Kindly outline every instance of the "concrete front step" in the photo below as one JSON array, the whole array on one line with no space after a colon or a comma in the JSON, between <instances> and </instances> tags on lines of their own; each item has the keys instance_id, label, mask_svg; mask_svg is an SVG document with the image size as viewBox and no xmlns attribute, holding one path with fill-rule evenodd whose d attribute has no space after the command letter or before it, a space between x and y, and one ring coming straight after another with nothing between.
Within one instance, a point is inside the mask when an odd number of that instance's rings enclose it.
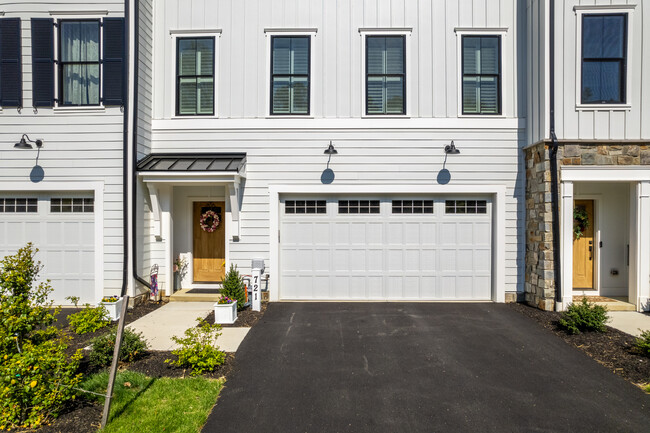
<instances>
[{"instance_id":1,"label":"concrete front step","mask_svg":"<svg viewBox=\"0 0 650 433\"><path fill-rule=\"evenodd\" d=\"M169 302L216 302L221 296L220 294L208 293L200 293L195 289L193 293L189 293L191 289L184 289L172 294L169 298Z\"/></svg>"},{"instance_id":2,"label":"concrete front step","mask_svg":"<svg viewBox=\"0 0 650 433\"><path fill-rule=\"evenodd\" d=\"M633 304L629 303L622 299L606 297L598 296L574 296L574 302L577 303L581 302L583 297L586 297L588 302L606 307L608 311L637 311Z\"/></svg>"}]
</instances>

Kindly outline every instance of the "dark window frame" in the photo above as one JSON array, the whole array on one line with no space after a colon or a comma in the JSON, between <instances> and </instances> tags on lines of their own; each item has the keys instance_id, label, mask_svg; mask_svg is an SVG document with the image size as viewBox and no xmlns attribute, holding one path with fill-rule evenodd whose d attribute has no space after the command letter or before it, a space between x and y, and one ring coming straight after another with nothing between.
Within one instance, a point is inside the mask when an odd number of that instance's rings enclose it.
<instances>
[{"instance_id":1,"label":"dark window frame","mask_svg":"<svg viewBox=\"0 0 650 433\"><path fill-rule=\"evenodd\" d=\"M365 86L365 116L399 116L406 115L407 101L407 89L406 54L406 35L386 34L381 35L377 34L370 35L365 35ZM403 55L402 74L369 74L368 69L368 40L372 38L390 38L401 38L402 42ZM402 77L402 90L403 94L402 109L401 113L369 113L368 108L368 89L369 77Z\"/></svg>"},{"instance_id":2,"label":"dark window frame","mask_svg":"<svg viewBox=\"0 0 650 433\"><path fill-rule=\"evenodd\" d=\"M627 74L628 34L629 25L628 22L628 13L590 13L581 15L581 38L580 42L581 46L580 79L580 104L585 105L623 105L627 104ZM620 16L624 18L623 29L623 42L622 57L610 57L586 58L584 54L584 33L585 18L594 17L613 17ZM583 72L585 63L602 63L605 62L619 62L621 81L619 84L620 88L621 101L617 102L606 101L594 102L584 102Z\"/></svg>"},{"instance_id":3,"label":"dark window frame","mask_svg":"<svg viewBox=\"0 0 650 433\"><path fill-rule=\"evenodd\" d=\"M461 36L461 88L460 101L463 115L494 116L498 116L502 115L502 61L502 39L501 35L477 34L467 34ZM497 39L498 43L498 74L465 74L464 42L465 38L486 38ZM463 101L464 87L465 83L463 78L468 77L496 77L497 83L497 98L498 100L496 113L485 113L481 112L480 103L480 99L478 102L478 112L466 112Z\"/></svg>"},{"instance_id":4,"label":"dark window frame","mask_svg":"<svg viewBox=\"0 0 650 433\"><path fill-rule=\"evenodd\" d=\"M73 107L93 107L102 106L103 102L103 85L102 69L103 60L102 56L103 52L103 41L102 32L103 20L98 18L96 19L59 19L57 22L58 41L57 42L57 65L58 81L57 85L58 89L58 106ZM82 22L96 22L98 25L98 62L71 62L62 60L62 28L64 23L79 23ZM97 104L79 104L63 103L64 90L63 85L63 71L65 65L77 65L75 64L88 65L97 64L99 73L99 96Z\"/></svg>"},{"instance_id":5,"label":"dark window frame","mask_svg":"<svg viewBox=\"0 0 650 433\"><path fill-rule=\"evenodd\" d=\"M311 36L307 35L271 35L270 52L270 87L269 114L273 116L311 116L311 40ZM273 85L275 77L283 78L302 77L307 77L307 113L274 113L273 108L273 102L274 90ZM277 39L296 39L299 38L306 39L308 43L307 53L308 59L308 67L307 74L274 74L273 70L274 50L274 41ZM291 111L293 107L289 106L289 110Z\"/></svg>"},{"instance_id":6,"label":"dark window frame","mask_svg":"<svg viewBox=\"0 0 650 433\"><path fill-rule=\"evenodd\" d=\"M176 49L175 82L175 116L215 116L216 100L215 96L216 84L216 69L215 65L216 49L216 40L215 36L199 36L195 37L189 36L185 36L181 37L177 37L175 51ZM201 78L212 78L213 86L212 98L213 100L211 113L202 113L184 114L180 113L180 78L193 78L198 81ZM180 76L180 40L211 40L213 44L212 49L212 75L190 75ZM199 101L197 97L197 105Z\"/></svg>"}]
</instances>

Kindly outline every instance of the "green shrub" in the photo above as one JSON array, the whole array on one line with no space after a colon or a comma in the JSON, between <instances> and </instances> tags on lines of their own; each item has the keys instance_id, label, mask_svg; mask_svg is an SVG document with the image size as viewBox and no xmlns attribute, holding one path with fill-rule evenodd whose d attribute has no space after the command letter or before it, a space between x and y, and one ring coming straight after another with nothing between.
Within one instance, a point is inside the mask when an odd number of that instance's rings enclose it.
<instances>
[{"instance_id":1,"label":"green shrub","mask_svg":"<svg viewBox=\"0 0 650 433\"><path fill-rule=\"evenodd\" d=\"M100 367L109 365L112 361L113 354L117 335L117 327L114 327L110 333L95 338L91 341L92 349L89 355L90 363ZM124 330L119 356L119 361L126 362L132 362L142 357L146 354L148 346L147 342L141 333L137 333L126 327Z\"/></svg>"},{"instance_id":2,"label":"green shrub","mask_svg":"<svg viewBox=\"0 0 650 433\"><path fill-rule=\"evenodd\" d=\"M241 311L244 307L246 292L245 284L236 267L231 264L229 271L226 274L223 281L223 287L221 290L221 294L226 297L233 299L237 301L237 309Z\"/></svg>"},{"instance_id":3,"label":"green shrub","mask_svg":"<svg viewBox=\"0 0 650 433\"><path fill-rule=\"evenodd\" d=\"M14 255L4 257L0 262L0 354L18 352L17 348L29 341L35 344L53 337L56 331L53 327L48 327L54 322L56 312L51 310L52 302L47 302L47 296L53 290L46 282L42 282L36 286L33 283L42 267L40 262L36 262L34 256L39 251L30 244L22 248Z\"/></svg>"},{"instance_id":4,"label":"green shrub","mask_svg":"<svg viewBox=\"0 0 650 433\"><path fill-rule=\"evenodd\" d=\"M52 288L46 283L34 284L42 265L34 260L37 250L29 244L15 255L5 257L0 264L0 430L15 427L35 427L47 422L58 414L67 401L75 397L74 387L81 379L80 375L74 375L82 355L78 350L71 358L66 355L68 340L64 337L57 337L57 331L51 324L55 320L46 297Z\"/></svg>"},{"instance_id":5,"label":"green shrub","mask_svg":"<svg viewBox=\"0 0 650 433\"><path fill-rule=\"evenodd\" d=\"M635 345L637 349L641 354L645 356L650 357L650 329L642 332L640 337L636 339Z\"/></svg>"},{"instance_id":6,"label":"green shrub","mask_svg":"<svg viewBox=\"0 0 650 433\"><path fill-rule=\"evenodd\" d=\"M199 318L199 326L190 328L185 331L184 338L173 336L172 340L181 347L171 352L179 358L175 361L170 359L164 361L175 366L181 367L192 368L191 375L195 376L207 371L213 371L217 366L222 365L225 361L225 352L221 351L216 344L216 338L220 335L221 326L217 324L211 324Z\"/></svg>"},{"instance_id":7,"label":"green shrub","mask_svg":"<svg viewBox=\"0 0 650 433\"><path fill-rule=\"evenodd\" d=\"M11 427L36 427L48 422L57 416L68 400L75 398L76 392L73 388L81 381L82 374L75 374L83 354L79 350L71 358L66 355L67 341L63 338L49 340L36 345L28 342L23 345L20 353L5 354L0 365L0 429L7 429Z\"/></svg>"},{"instance_id":8,"label":"green shrub","mask_svg":"<svg viewBox=\"0 0 650 433\"><path fill-rule=\"evenodd\" d=\"M561 328L572 334L578 334L581 332L595 331L600 332L606 332L606 328L605 324L609 319L607 315L607 311L605 307L589 303L585 297L580 304L576 303L571 304L567 310L563 313L559 323Z\"/></svg>"},{"instance_id":9,"label":"green shrub","mask_svg":"<svg viewBox=\"0 0 650 433\"><path fill-rule=\"evenodd\" d=\"M77 334L83 334L96 331L104 327L108 326L111 322L108 317L108 312L105 307L102 305L95 307L85 303L85 308L78 312L68 316L69 323L73 331Z\"/></svg>"}]
</instances>

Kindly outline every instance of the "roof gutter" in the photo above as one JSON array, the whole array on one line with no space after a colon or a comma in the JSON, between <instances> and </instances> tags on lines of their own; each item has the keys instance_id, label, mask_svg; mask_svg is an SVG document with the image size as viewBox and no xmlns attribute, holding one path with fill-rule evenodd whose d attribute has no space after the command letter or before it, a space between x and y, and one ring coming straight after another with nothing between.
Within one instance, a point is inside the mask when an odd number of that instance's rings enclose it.
<instances>
[{"instance_id":1,"label":"roof gutter","mask_svg":"<svg viewBox=\"0 0 650 433\"><path fill-rule=\"evenodd\" d=\"M561 309L562 295L562 288L560 246L560 228L559 213L558 190L558 173L557 160L558 142L555 131L555 51L554 47L555 39L555 7L554 0L549 0L549 91L549 134L551 139L549 153L550 162L551 188L552 223L553 249L554 276L555 288L555 300L556 310Z\"/></svg>"},{"instance_id":2,"label":"roof gutter","mask_svg":"<svg viewBox=\"0 0 650 433\"><path fill-rule=\"evenodd\" d=\"M137 145L138 141L137 128L138 115L137 117L138 98L139 68L139 32L138 28L139 18L139 1L135 0L134 7L134 29L133 40L134 48L133 99L133 103L132 140L133 149L132 154L132 193L131 200L132 216L131 221L133 234L132 253L133 279L150 289L150 284L145 279L138 275L137 266L137 242L134 240L137 239L136 233L137 225L136 213L137 205L137 196L136 192L138 175L137 170ZM126 4L130 0L125 0Z\"/></svg>"}]
</instances>

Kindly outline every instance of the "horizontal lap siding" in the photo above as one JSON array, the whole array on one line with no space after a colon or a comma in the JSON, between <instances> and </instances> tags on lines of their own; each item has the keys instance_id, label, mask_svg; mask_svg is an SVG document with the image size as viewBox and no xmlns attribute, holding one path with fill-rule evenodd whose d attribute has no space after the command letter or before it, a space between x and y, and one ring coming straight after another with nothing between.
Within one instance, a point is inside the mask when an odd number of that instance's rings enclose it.
<instances>
[{"instance_id":1,"label":"horizontal lap siding","mask_svg":"<svg viewBox=\"0 0 650 433\"><path fill-rule=\"evenodd\" d=\"M0 152L0 183L12 182L23 183L30 188L36 186L28 178L35 164L36 150L18 150L11 147L25 132L33 139L42 139L44 144L38 156L38 164L43 168L45 175L43 182L69 181L74 182L104 182L104 266L105 288L110 291L120 290L122 280L122 254L123 250L122 235L122 153L123 143L122 128L123 116L118 106L106 108L105 113L89 114L55 113L50 108L39 108L36 114L32 108L31 17L51 18L50 11L87 11L109 10L109 17L123 17L123 1L106 2L80 1L68 0L62 3L25 2L4 5L0 7L5 13L4 17L21 17L24 108L20 112L13 108L5 108L0 114L0 142L4 143Z\"/></svg>"},{"instance_id":2,"label":"horizontal lap siding","mask_svg":"<svg viewBox=\"0 0 650 433\"><path fill-rule=\"evenodd\" d=\"M311 139L308 131L276 133L270 131L240 132L236 140L222 140L219 133L189 131L154 132L154 148L156 152L177 152L185 150L185 143L192 142L193 150L199 152L217 148L224 152L247 151L247 175L243 188L240 241L230 243L230 260L248 273L251 258L260 256L269 260L269 203L268 186L272 184L295 184L320 185L320 176L327 163L327 155L322 154L328 142ZM392 185L408 184L421 185L437 185L437 175L444 162L443 146L450 139L444 139L435 131L413 133L407 130L390 132L402 138L388 140L379 148L374 140L365 139L365 132L335 131L330 132L340 138L333 142L339 153L333 156L329 166L335 173L335 185L350 185L350 192L354 191L355 185L379 184ZM451 184L497 184L506 186L506 290L515 291L520 285L519 269L523 264L524 215L523 200L523 180L516 175L522 164L522 156L518 148L521 130L499 130L495 132L502 140L482 141L478 138L454 141L462 154L448 156L446 166L452 177ZM410 139L411 135L427 134L430 140ZM155 243L151 248L160 248L162 243Z\"/></svg>"}]
</instances>

